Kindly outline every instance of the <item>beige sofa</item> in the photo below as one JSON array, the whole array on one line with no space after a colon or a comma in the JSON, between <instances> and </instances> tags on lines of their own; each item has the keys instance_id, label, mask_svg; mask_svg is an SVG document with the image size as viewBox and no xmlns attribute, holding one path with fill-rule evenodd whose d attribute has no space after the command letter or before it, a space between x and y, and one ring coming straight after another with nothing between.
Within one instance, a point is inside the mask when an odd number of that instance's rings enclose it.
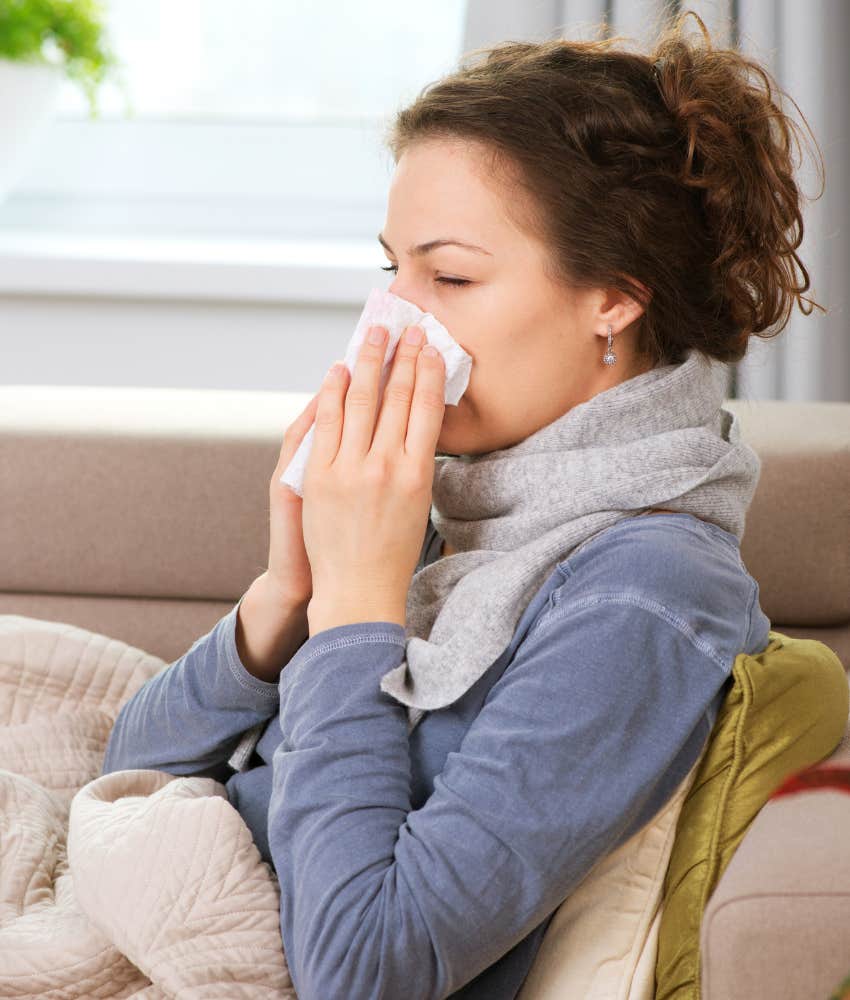
<instances>
[{"instance_id":1,"label":"beige sofa","mask_svg":"<svg viewBox=\"0 0 850 1000\"><path fill-rule=\"evenodd\" d=\"M0 386L0 612L67 622L120 639L172 662L228 611L266 564L268 540L268 488L284 432L311 394L164 389L35 386ZM744 563L760 585L761 604L776 630L795 637L818 639L830 646L850 669L850 404L725 401L740 417L743 434L762 458L762 475L748 518L741 549ZM770 907L771 892L788 902L787 865L782 856L783 831L753 824L708 905L725 907L716 940L705 940L714 923L704 924L706 1000L797 997L784 970L789 960L781 936L757 956L758 976L730 974L732 963L754 961L746 950L735 950L753 914L747 904L756 889L766 902L758 918L763 926L780 912L785 927L794 915L787 905ZM850 967L850 942L844 955L833 938L817 932L805 939L812 995L825 997ZM833 872L819 877L810 857L805 870L813 893L827 895ZM825 831L833 846L842 844L847 832ZM833 756L850 764L850 744L846 743ZM805 811L805 796L798 796L797 810ZM834 908L823 920L836 921ZM734 862L747 857L746 870Z\"/></svg>"}]
</instances>

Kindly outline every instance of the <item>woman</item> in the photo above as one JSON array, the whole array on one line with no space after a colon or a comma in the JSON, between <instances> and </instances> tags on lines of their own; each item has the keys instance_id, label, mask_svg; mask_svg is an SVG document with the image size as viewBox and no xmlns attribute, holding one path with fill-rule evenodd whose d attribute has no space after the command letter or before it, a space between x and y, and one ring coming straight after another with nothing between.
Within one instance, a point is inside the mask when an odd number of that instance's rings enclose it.
<instances>
[{"instance_id":1,"label":"woman","mask_svg":"<svg viewBox=\"0 0 850 1000\"><path fill-rule=\"evenodd\" d=\"M738 53L688 41L680 18L649 57L616 49L615 41L508 43L431 86L397 116L389 141L397 163L381 239L396 275L391 290L437 316L474 360L469 387L455 408L443 405L443 364L414 341L400 344L383 399L376 394L386 337L364 344L354 372L330 377L286 434L270 487L271 517L269 567L207 635L124 705L112 731L102 771L141 767L218 777L280 880L283 946L299 998L516 997L554 911L599 859L633 835L663 807L706 744L738 654L764 649L770 625L738 549L759 466L721 402L716 364L742 358L750 336L777 324L810 285L796 254L802 224L789 147L789 122L748 71L763 71ZM301 500L278 480L313 421L317 430ZM250 760L228 759L252 726L261 737Z\"/></svg>"}]
</instances>

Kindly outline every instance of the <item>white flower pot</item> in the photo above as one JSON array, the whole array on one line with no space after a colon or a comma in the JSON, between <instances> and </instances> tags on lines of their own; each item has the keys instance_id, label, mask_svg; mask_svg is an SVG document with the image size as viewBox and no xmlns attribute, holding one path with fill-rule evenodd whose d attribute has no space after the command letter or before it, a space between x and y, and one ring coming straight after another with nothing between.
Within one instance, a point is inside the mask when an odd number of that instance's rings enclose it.
<instances>
[{"instance_id":1,"label":"white flower pot","mask_svg":"<svg viewBox=\"0 0 850 1000\"><path fill-rule=\"evenodd\" d=\"M13 61L0 57L0 201L4 200L29 165L56 111L64 69L59 65L40 62Z\"/></svg>"}]
</instances>

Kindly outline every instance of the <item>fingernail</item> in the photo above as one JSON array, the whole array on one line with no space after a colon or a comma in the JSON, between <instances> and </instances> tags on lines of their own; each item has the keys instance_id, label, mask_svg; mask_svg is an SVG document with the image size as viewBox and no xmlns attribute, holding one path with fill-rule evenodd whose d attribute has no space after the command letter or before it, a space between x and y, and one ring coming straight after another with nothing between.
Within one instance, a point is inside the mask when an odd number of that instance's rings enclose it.
<instances>
[{"instance_id":1,"label":"fingernail","mask_svg":"<svg viewBox=\"0 0 850 1000\"><path fill-rule=\"evenodd\" d=\"M329 369L326 375L326 378L337 378L345 369L345 364L340 362L335 362Z\"/></svg>"},{"instance_id":2,"label":"fingernail","mask_svg":"<svg viewBox=\"0 0 850 1000\"><path fill-rule=\"evenodd\" d=\"M379 345L383 342L384 336L384 330L379 326L374 326L369 329L368 340L372 345Z\"/></svg>"},{"instance_id":3,"label":"fingernail","mask_svg":"<svg viewBox=\"0 0 850 1000\"><path fill-rule=\"evenodd\" d=\"M423 348L422 353L430 357L437 357L439 354L439 352L435 346L429 344Z\"/></svg>"},{"instance_id":4,"label":"fingernail","mask_svg":"<svg viewBox=\"0 0 850 1000\"><path fill-rule=\"evenodd\" d=\"M424 331L419 326L412 326L407 328L404 335L405 344L416 345L421 343Z\"/></svg>"}]
</instances>

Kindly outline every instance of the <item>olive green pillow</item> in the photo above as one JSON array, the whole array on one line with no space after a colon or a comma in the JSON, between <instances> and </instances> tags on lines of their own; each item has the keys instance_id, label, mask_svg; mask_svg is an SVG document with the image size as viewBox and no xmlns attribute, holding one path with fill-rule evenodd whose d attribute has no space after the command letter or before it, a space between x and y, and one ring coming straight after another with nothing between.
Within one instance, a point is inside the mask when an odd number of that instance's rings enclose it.
<instances>
[{"instance_id":1,"label":"olive green pillow","mask_svg":"<svg viewBox=\"0 0 850 1000\"><path fill-rule=\"evenodd\" d=\"M682 805L662 892L662 908L656 963L656 1000L697 1000L700 996L700 926L705 906L751 822L785 778L828 757L843 739L850 710L850 691L842 662L832 649L818 640L793 638L770 630L768 645L758 654L739 653L732 666L732 683L723 701L692 786Z\"/></svg>"}]
</instances>

